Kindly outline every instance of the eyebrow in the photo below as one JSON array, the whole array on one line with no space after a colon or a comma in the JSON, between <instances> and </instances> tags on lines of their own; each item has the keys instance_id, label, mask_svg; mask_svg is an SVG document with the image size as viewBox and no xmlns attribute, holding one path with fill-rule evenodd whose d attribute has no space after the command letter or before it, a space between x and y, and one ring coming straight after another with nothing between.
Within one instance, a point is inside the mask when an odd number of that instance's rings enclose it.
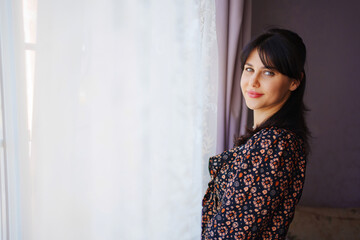
<instances>
[{"instance_id":1,"label":"eyebrow","mask_svg":"<svg viewBox=\"0 0 360 240\"><path fill-rule=\"evenodd\" d=\"M277 70L275 67L271 66L263 66L262 69L266 69ZM252 67L254 66L250 63L246 63L243 65L247 65Z\"/></svg>"}]
</instances>

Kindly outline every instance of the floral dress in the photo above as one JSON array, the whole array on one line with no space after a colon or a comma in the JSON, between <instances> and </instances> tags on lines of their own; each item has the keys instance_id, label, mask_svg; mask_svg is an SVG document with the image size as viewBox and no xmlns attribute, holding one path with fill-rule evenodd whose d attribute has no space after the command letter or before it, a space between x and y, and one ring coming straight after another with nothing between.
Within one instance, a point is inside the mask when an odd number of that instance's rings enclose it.
<instances>
[{"instance_id":1,"label":"floral dress","mask_svg":"<svg viewBox=\"0 0 360 240\"><path fill-rule=\"evenodd\" d=\"M303 141L291 131L275 127L262 129L252 136L245 144L226 151L209 159L209 167L211 178L203 200L202 219L202 239L215 239L219 240L228 239L285 239L290 224L294 216L295 207L300 199L305 178L306 161Z\"/></svg>"}]
</instances>

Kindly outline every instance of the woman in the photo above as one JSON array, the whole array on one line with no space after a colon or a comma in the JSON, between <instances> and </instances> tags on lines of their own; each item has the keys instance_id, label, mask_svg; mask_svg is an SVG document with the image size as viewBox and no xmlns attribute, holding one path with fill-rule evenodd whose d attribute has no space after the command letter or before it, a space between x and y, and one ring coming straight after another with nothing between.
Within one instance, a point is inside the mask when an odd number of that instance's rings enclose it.
<instances>
[{"instance_id":1,"label":"woman","mask_svg":"<svg viewBox=\"0 0 360 240\"><path fill-rule=\"evenodd\" d=\"M306 56L306 49L302 40L296 33L282 29L270 29L248 44L243 50L241 57L242 74L241 79L241 88L248 108L253 110L254 124L252 129L248 129L246 134L235 140L235 147L216 156L210 158L209 165L211 180L203 200L202 221L202 239L285 239L290 224L294 216L295 207L301 196L305 177L306 159L309 151L308 140L309 132L304 119L305 107L303 101L306 79L304 68Z\"/></svg>"}]
</instances>

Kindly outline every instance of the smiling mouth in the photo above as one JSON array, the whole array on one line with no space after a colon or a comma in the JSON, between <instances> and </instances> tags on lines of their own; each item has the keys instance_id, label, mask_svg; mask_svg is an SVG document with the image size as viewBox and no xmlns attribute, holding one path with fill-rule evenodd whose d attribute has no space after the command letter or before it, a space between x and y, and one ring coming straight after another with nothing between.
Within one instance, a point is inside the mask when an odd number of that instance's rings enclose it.
<instances>
[{"instance_id":1,"label":"smiling mouth","mask_svg":"<svg viewBox=\"0 0 360 240\"><path fill-rule=\"evenodd\" d=\"M262 96L264 94L255 93L257 92L248 91L247 93L249 97L253 98L257 98Z\"/></svg>"}]
</instances>

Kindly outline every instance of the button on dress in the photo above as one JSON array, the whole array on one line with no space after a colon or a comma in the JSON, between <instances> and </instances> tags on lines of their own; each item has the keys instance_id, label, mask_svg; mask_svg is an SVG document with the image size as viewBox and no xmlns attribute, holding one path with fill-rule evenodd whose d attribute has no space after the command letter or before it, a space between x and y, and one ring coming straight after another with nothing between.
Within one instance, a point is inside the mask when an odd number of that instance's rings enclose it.
<instances>
[{"instance_id":1,"label":"button on dress","mask_svg":"<svg viewBox=\"0 0 360 240\"><path fill-rule=\"evenodd\" d=\"M293 219L296 206L301 196L305 178L306 160L303 141L294 133L288 130L276 127L262 129L253 135L245 144L235 147L209 159L209 169L211 178L202 203L202 240L215 239L219 240L228 239L285 239L290 224Z\"/></svg>"}]
</instances>

